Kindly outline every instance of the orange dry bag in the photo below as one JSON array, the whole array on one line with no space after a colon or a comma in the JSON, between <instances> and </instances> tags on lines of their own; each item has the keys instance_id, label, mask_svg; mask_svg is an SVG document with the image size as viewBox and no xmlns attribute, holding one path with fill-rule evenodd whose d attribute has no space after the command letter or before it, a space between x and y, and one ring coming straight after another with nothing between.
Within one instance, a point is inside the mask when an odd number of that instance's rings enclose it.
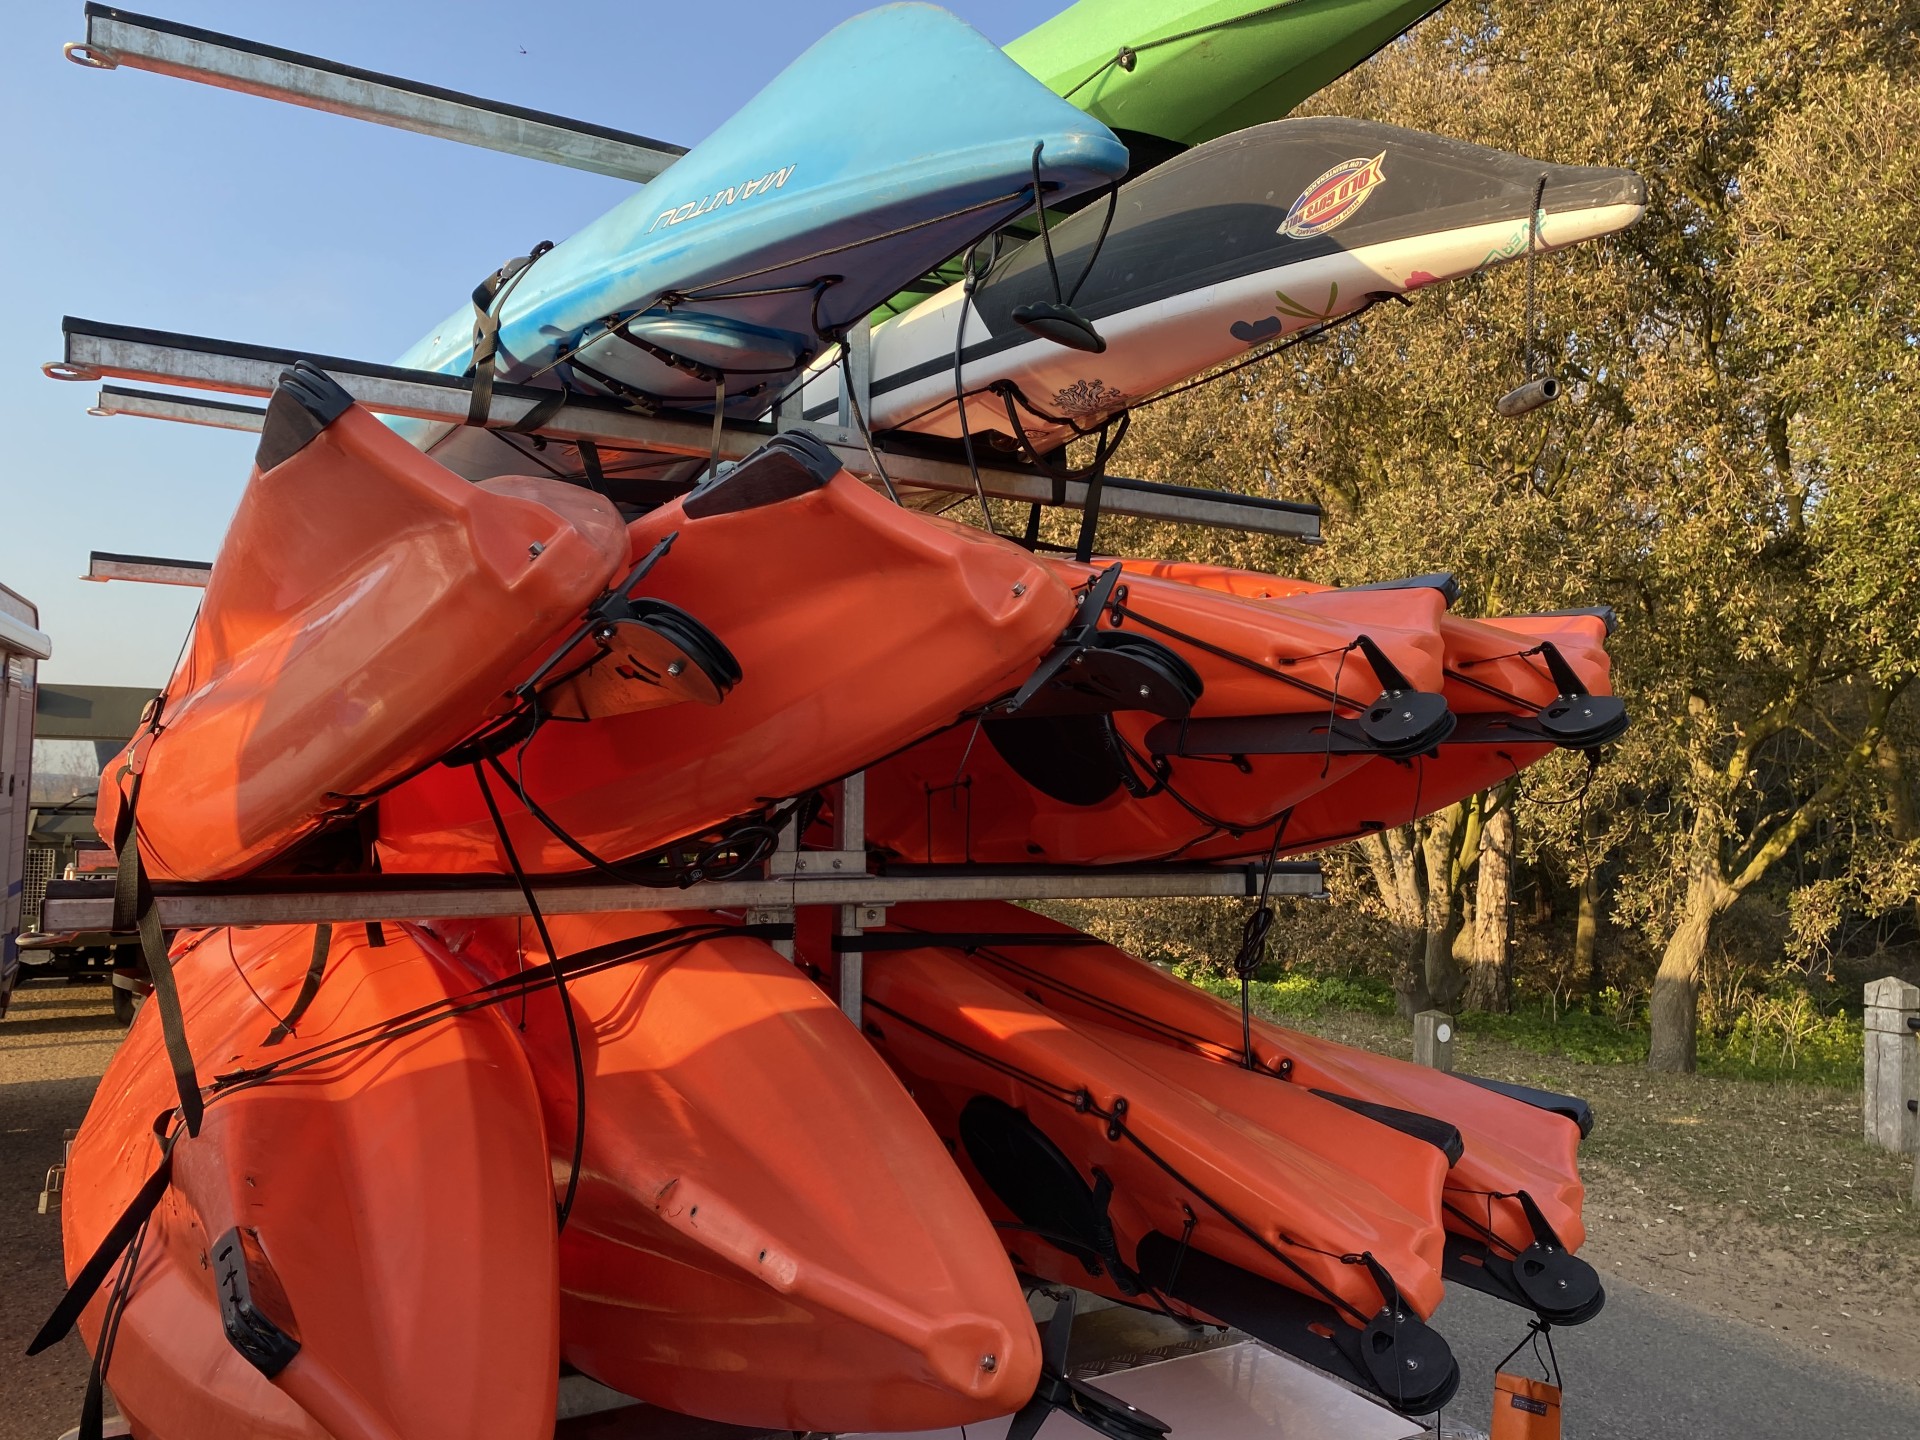
<instances>
[{"instance_id":1,"label":"orange dry bag","mask_svg":"<svg viewBox=\"0 0 1920 1440\"><path fill-rule=\"evenodd\" d=\"M1537 1320L1530 1322L1528 1334L1496 1367L1490 1440L1561 1440L1561 1391L1560 1374L1548 1324ZM1532 1341L1535 1358L1549 1371L1552 1379L1535 1379L1505 1371L1506 1367ZM1540 1341L1545 1340L1546 1358L1540 1356Z\"/></svg>"},{"instance_id":2,"label":"orange dry bag","mask_svg":"<svg viewBox=\"0 0 1920 1440\"><path fill-rule=\"evenodd\" d=\"M1499 1371L1495 1378L1491 1440L1561 1440L1561 1390L1557 1384Z\"/></svg>"}]
</instances>

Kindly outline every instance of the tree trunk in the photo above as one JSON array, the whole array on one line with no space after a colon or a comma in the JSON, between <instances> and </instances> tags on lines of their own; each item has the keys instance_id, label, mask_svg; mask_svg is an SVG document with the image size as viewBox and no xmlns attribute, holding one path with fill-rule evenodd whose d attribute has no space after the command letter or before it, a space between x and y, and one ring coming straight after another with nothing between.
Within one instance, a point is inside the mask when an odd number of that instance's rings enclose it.
<instances>
[{"instance_id":1,"label":"tree trunk","mask_svg":"<svg viewBox=\"0 0 1920 1440\"><path fill-rule=\"evenodd\" d=\"M1410 827L1399 827L1363 841L1363 851L1372 869L1398 940L1393 976L1397 1012L1403 1020L1431 1007L1424 965L1423 936L1424 901Z\"/></svg>"},{"instance_id":2,"label":"tree trunk","mask_svg":"<svg viewBox=\"0 0 1920 1440\"><path fill-rule=\"evenodd\" d=\"M1585 974L1590 996L1598 996L1605 986L1605 978L1598 951L1599 907L1600 886L1598 866L1592 866L1579 883L1574 954L1574 974Z\"/></svg>"},{"instance_id":3,"label":"tree trunk","mask_svg":"<svg viewBox=\"0 0 1920 1440\"><path fill-rule=\"evenodd\" d=\"M1426 876L1426 903L1424 921L1424 974L1431 1004L1440 1009L1451 1009L1460 998L1466 979L1452 952L1458 921L1452 877L1454 840L1465 806L1456 804L1429 817L1420 845Z\"/></svg>"},{"instance_id":4,"label":"tree trunk","mask_svg":"<svg viewBox=\"0 0 1920 1440\"><path fill-rule=\"evenodd\" d=\"M1466 1001L1467 1009L1506 1014L1511 1008L1511 973L1509 961L1509 936L1515 829L1511 803L1499 805L1486 820L1482 835L1474 911L1474 938Z\"/></svg>"},{"instance_id":5,"label":"tree trunk","mask_svg":"<svg viewBox=\"0 0 1920 1440\"><path fill-rule=\"evenodd\" d=\"M1702 965L1713 920L1732 902L1736 893L1720 874L1714 849L1718 837L1712 817L1703 813L1694 821L1691 858L1681 918L1665 947L1655 979L1650 1007L1651 1036L1648 1069L1675 1073L1695 1070L1698 997Z\"/></svg>"}]
</instances>

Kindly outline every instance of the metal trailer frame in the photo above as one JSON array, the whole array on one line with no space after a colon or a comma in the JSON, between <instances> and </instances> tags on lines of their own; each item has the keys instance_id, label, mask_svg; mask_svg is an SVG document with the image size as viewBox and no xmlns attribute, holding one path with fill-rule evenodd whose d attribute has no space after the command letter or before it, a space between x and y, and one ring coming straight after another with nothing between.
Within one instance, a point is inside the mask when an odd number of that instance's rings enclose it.
<instances>
[{"instance_id":1,"label":"metal trailer frame","mask_svg":"<svg viewBox=\"0 0 1920 1440\"><path fill-rule=\"evenodd\" d=\"M67 58L96 69L141 69L638 182L649 181L684 151L666 143L89 2L85 40L66 46ZM1118 867L922 867L872 863L864 836L864 774L838 782L834 849L801 850L789 829L758 877L661 890L573 876L533 880L538 905L552 913L723 908L760 922L789 920L799 905L831 905L841 935L879 926L893 904L942 899L1008 900L1256 896L1263 892L1261 866L1183 864ZM836 424L808 424L777 410L768 424L723 423L718 432L718 459L741 459L784 427L811 430L858 476L895 489L905 504L937 511L979 492L996 499L1319 541L1318 507L1229 491L1108 477L1096 487L995 458L975 467L936 446L869 436L844 396ZM45 372L64 380L132 380L230 396L269 395L281 370L299 358L317 362L368 408L390 414L465 424L471 385L462 379L349 359L71 318L63 321L64 352ZM526 914L526 900L506 876L350 878L337 883L155 886L163 927ZM553 440L706 459L717 446L709 420L643 416L610 403L575 400L530 432ZM264 411L240 401L106 384L90 411L258 432ZM211 567L202 562L94 552L86 578L204 586ZM46 929L104 928L112 902L84 885L54 882L42 906ZM1329 1418L1359 1397L1350 1388L1255 1344L1222 1351L1299 1372L1294 1382L1326 1397ZM495 387L489 426L513 428L552 393L506 383ZM1274 896L1323 897L1319 866L1291 861L1274 867L1264 890ZM752 1433L655 1412L630 1433L666 1439ZM869 375L867 334L856 327L847 355L852 395L865 398ZM839 1003L859 1022L860 950L843 955ZM605 1391L589 1410L626 1399ZM571 1413L563 1386L561 1420ZM1408 1420L1407 1433L1430 1433Z\"/></svg>"}]
</instances>

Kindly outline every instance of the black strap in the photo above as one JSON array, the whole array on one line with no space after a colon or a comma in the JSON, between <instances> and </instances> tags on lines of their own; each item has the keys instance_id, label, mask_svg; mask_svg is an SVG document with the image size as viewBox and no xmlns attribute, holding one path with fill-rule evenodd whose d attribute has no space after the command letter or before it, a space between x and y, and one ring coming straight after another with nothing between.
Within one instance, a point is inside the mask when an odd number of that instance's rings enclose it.
<instances>
[{"instance_id":1,"label":"black strap","mask_svg":"<svg viewBox=\"0 0 1920 1440\"><path fill-rule=\"evenodd\" d=\"M321 923L314 926L314 939L310 963L292 1007L263 1041L264 1047L279 1044L295 1032L295 1028L317 994L330 950L332 929L331 924Z\"/></svg>"},{"instance_id":2,"label":"black strap","mask_svg":"<svg viewBox=\"0 0 1920 1440\"><path fill-rule=\"evenodd\" d=\"M112 927L117 934L135 928L158 1006L165 1045L176 1082L182 1116L188 1135L198 1135L203 1109L195 1063L188 1043L177 986L152 891L141 862L135 817L142 776L130 763L122 767L116 781L122 785L122 801L116 821L117 868ZM149 735L159 734L159 713L156 707L149 721Z\"/></svg>"},{"instance_id":3,"label":"black strap","mask_svg":"<svg viewBox=\"0 0 1920 1440\"><path fill-rule=\"evenodd\" d=\"M123 1210L71 1282L64 1296L26 1349L27 1356L35 1356L66 1338L115 1264L152 1213L170 1183L173 1137L162 1139L163 1153L159 1164Z\"/></svg>"},{"instance_id":4,"label":"black strap","mask_svg":"<svg viewBox=\"0 0 1920 1440\"><path fill-rule=\"evenodd\" d=\"M602 495L606 494L606 479L597 444L590 440L583 438L577 441L577 447L582 463L584 474L590 488Z\"/></svg>"},{"instance_id":5,"label":"black strap","mask_svg":"<svg viewBox=\"0 0 1920 1440\"><path fill-rule=\"evenodd\" d=\"M471 371L473 385L466 425L485 426L489 416L495 378L500 322L506 299L535 261L553 248L553 241L542 241L527 255L508 262L476 287L471 296L475 311Z\"/></svg>"}]
</instances>

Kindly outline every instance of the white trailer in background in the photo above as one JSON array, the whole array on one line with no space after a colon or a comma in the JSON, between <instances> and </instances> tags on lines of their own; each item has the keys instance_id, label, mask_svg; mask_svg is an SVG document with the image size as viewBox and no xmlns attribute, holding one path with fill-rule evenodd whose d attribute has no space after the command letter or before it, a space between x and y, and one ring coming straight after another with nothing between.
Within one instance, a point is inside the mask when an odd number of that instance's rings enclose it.
<instances>
[{"instance_id":1,"label":"white trailer in background","mask_svg":"<svg viewBox=\"0 0 1920 1440\"><path fill-rule=\"evenodd\" d=\"M20 964L17 942L20 927L31 792L31 764L38 662L51 657L51 639L39 629L37 606L0 584L0 1015L4 1014Z\"/></svg>"}]
</instances>

